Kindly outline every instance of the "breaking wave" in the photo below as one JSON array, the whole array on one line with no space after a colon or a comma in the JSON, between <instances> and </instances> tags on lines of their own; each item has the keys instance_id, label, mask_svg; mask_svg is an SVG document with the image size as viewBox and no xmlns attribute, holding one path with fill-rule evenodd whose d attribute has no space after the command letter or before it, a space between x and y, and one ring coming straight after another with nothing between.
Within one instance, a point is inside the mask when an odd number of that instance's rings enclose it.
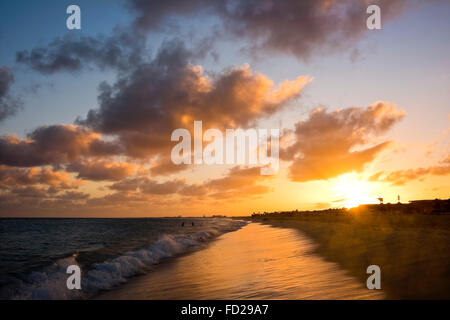
<instances>
[{"instance_id":1,"label":"breaking wave","mask_svg":"<svg viewBox=\"0 0 450 320\"><path fill-rule=\"evenodd\" d=\"M184 234L165 234L147 247L136 250L126 252L121 255L103 262L94 264L86 269L82 267L81 282L81 290L69 290L66 283L69 276L66 272L68 265L78 265L76 253L69 257L57 260L51 265L46 267L39 271L34 271L27 275L18 287L7 295L12 299L85 299L93 296L102 290L107 290L126 282L127 278L148 272L163 259L171 258L198 247L224 233L237 230L244 226L248 222L233 220L222 220L212 227L203 231Z\"/></svg>"}]
</instances>

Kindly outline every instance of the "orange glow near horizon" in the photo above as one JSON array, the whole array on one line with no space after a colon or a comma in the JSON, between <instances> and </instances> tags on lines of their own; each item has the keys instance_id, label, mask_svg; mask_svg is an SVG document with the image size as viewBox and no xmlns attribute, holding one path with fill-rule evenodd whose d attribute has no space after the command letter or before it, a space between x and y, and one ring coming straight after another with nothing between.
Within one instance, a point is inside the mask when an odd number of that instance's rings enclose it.
<instances>
[{"instance_id":1,"label":"orange glow near horizon","mask_svg":"<svg viewBox=\"0 0 450 320\"><path fill-rule=\"evenodd\" d=\"M352 174L346 174L337 178L337 181L334 183L333 190L335 192L335 196L338 197L337 203L341 204L347 209L351 208L356 207L362 204L375 203L376 198L373 194L373 188L370 182L360 180Z\"/></svg>"}]
</instances>

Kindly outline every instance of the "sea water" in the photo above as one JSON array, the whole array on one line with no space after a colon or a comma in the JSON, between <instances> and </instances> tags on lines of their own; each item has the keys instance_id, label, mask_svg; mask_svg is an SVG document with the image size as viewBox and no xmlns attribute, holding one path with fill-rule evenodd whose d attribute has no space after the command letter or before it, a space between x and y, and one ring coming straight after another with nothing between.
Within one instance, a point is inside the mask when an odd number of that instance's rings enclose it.
<instances>
[{"instance_id":1,"label":"sea water","mask_svg":"<svg viewBox=\"0 0 450 320\"><path fill-rule=\"evenodd\" d=\"M193 249L199 248L210 240L226 232L236 230L247 223L229 219L213 218L147 218L143 219L0 219L0 299L73 299L93 297L103 290L108 290L125 282L132 276L147 273L162 260L176 256ZM68 290L66 283L68 276L67 267L76 264L82 269L81 290Z\"/></svg>"}]
</instances>

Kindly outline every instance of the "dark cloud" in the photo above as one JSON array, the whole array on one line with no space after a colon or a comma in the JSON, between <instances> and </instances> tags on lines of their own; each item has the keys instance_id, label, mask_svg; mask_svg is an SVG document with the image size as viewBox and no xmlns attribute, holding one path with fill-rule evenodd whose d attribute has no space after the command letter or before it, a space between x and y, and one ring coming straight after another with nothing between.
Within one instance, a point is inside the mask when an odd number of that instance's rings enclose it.
<instances>
[{"instance_id":1,"label":"dark cloud","mask_svg":"<svg viewBox=\"0 0 450 320\"><path fill-rule=\"evenodd\" d=\"M185 182L182 180L174 180L163 182L157 182L147 179L142 182L139 188L140 188L141 192L145 194L160 195L165 195L177 193L181 188L185 186Z\"/></svg>"},{"instance_id":2,"label":"dark cloud","mask_svg":"<svg viewBox=\"0 0 450 320\"><path fill-rule=\"evenodd\" d=\"M406 8L404 0L376 0L372 1L350 0L286 0L282 1L266 0L250 0L244 1L222 0L218 1L200 0L189 1L177 0L158 1L130 0L130 5L136 15L135 25L141 29L161 30L162 27L172 23L173 18L196 15L203 13L215 15L221 23L222 35L233 37L243 38L250 43L249 48L253 53L259 54L263 52L274 51L292 54L300 58L308 58L314 54L322 54L351 47L368 31L366 24L367 15L366 10L370 4L380 5L382 15L382 23L386 22L400 13Z\"/></svg>"},{"instance_id":3,"label":"dark cloud","mask_svg":"<svg viewBox=\"0 0 450 320\"><path fill-rule=\"evenodd\" d=\"M252 72L248 66L230 69L211 76L204 75L202 67L193 65L188 62L192 54L180 41L171 41L165 43L151 62L143 64L131 74L121 78L112 86L105 83L100 86L99 103L100 107L89 111L85 119L77 119L76 123L90 128L99 133L117 136L129 156L143 158L151 156L160 156L160 167L152 169L155 172L175 169L166 162L173 144L169 139L173 130L179 128L192 129L194 120L202 120L204 127L226 128L245 127L262 117L270 115L282 108L298 96L302 88L310 80L304 76L292 81L286 81L275 87L273 82L263 75Z\"/></svg>"},{"instance_id":4,"label":"dark cloud","mask_svg":"<svg viewBox=\"0 0 450 320\"><path fill-rule=\"evenodd\" d=\"M128 72L147 59L146 48L146 30L167 31L167 26L173 25L172 18L204 14L214 15L220 23L220 35L215 27L201 41L192 45L201 54L214 53L212 47L214 40L224 37L230 39L238 37L247 40L248 49L257 54L274 51L292 54L300 58L308 58L314 54L323 54L351 47L367 32L366 21L367 16L366 9L369 4L377 4L381 7L383 23L402 12L405 7L405 0L375 0L370 2L357 0L346 1L342 0L287 0L283 1L263 0L236 1L230 0L211 1L207 0L195 0L191 1L177 0L158 1L130 0L128 6L136 16L133 26L126 28L116 27L110 36L79 36L70 35L55 39L47 45L17 52L16 61L44 74L50 74L61 71L74 72L87 67L96 66L101 69L115 69Z\"/></svg>"},{"instance_id":5,"label":"dark cloud","mask_svg":"<svg viewBox=\"0 0 450 320\"><path fill-rule=\"evenodd\" d=\"M48 195L45 189L41 187L37 186L18 186L11 189L10 193L14 196L18 197L19 199L28 198L46 198Z\"/></svg>"},{"instance_id":6,"label":"dark cloud","mask_svg":"<svg viewBox=\"0 0 450 320\"><path fill-rule=\"evenodd\" d=\"M0 165L0 215L21 213L27 216L31 216L37 213L42 214L41 210L42 206L52 206L62 211L68 205L72 205L74 201L85 200L87 195L73 190L78 188L82 182L81 180L72 179L68 173L56 171L48 168L17 168Z\"/></svg>"},{"instance_id":7,"label":"dark cloud","mask_svg":"<svg viewBox=\"0 0 450 320\"><path fill-rule=\"evenodd\" d=\"M133 193L129 192L121 192L123 191L100 197L91 198L86 201L87 208L98 207L111 207L120 206L124 207L131 208L139 204L141 210L148 207L151 202L150 202L148 197L142 194Z\"/></svg>"},{"instance_id":8,"label":"dark cloud","mask_svg":"<svg viewBox=\"0 0 450 320\"><path fill-rule=\"evenodd\" d=\"M253 42L252 51L270 50L290 53L300 58L308 58L314 54L321 54L349 48L368 31L366 24L367 15L366 10L369 4L377 4L381 7L384 23L394 15L401 11L404 1L386 0L378 0L368 2L359 0L344 1L316 0L299 1L295 0L281 1L264 1L253 0L237 2L222 13L228 27L236 36L243 34Z\"/></svg>"},{"instance_id":9,"label":"dark cloud","mask_svg":"<svg viewBox=\"0 0 450 320\"><path fill-rule=\"evenodd\" d=\"M121 180L109 186L110 190L115 190L121 192L132 192L139 191L139 193L147 195L171 195L176 194L183 188L187 186L185 180L176 179L172 180L168 180L163 182L159 182L151 179L147 177L135 177Z\"/></svg>"},{"instance_id":10,"label":"dark cloud","mask_svg":"<svg viewBox=\"0 0 450 320\"><path fill-rule=\"evenodd\" d=\"M109 189L114 191L113 193L91 199L87 193L59 188L51 190L42 184L19 184L9 181L8 188L0 188L0 213L13 212L22 216L45 215L57 216L61 214L80 213L78 212L97 214L106 208L118 209L117 214L123 217L125 208L136 212L145 213L145 209L169 206L173 209L174 204L184 209L187 201L192 204L197 200L214 202L218 199L232 198L238 200L260 195L269 192L270 188L261 184L266 179L270 179L270 176L261 176L258 168L243 168L237 167L231 169L224 177L210 180L204 183L188 184L186 180L174 179L161 182L144 176L122 179L110 185ZM25 169L9 168L8 170L23 171L29 171L34 169ZM33 178L33 182L39 182L38 178ZM40 171L36 171L35 175Z\"/></svg>"},{"instance_id":11,"label":"dark cloud","mask_svg":"<svg viewBox=\"0 0 450 320\"><path fill-rule=\"evenodd\" d=\"M272 178L272 176L264 175L260 175L260 167L251 167L249 168L237 166L230 170L225 177L209 180L204 185L210 193L208 195L211 197L218 199L233 198L237 199L242 198L247 198L267 193L273 189L261 183Z\"/></svg>"},{"instance_id":12,"label":"dark cloud","mask_svg":"<svg viewBox=\"0 0 450 320\"><path fill-rule=\"evenodd\" d=\"M76 181L72 182L68 173L56 171L46 168L17 168L0 165L0 188L7 188L22 185L22 186L40 184L64 189L71 188L77 188L78 184Z\"/></svg>"},{"instance_id":13,"label":"dark cloud","mask_svg":"<svg viewBox=\"0 0 450 320\"><path fill-rule=\"evenodd\" d=\"M117 182L116 182L109 186L109 189L119 191L127 191L125 192L131 191L135 191L139 188L140 184L147 178L139 177L141 178L131 178L123 179Z\"/></svg>"},{"instance_id":14,"label":"dark cloud","mask_svg":"<svg viewBox=\"0 0 450 320\"><path fill-rule=\"evenodd\" d=\"M89 197L86 193L75 191L66 191L65 193L53 194L44 188L39 186L31 185L33 186L19 186L10 190L6 193L0 193L0 216L21 216L25 217L46 216L58 217L58 216L78 214L87 208L85 204Z\"/></svg>"},{"instance_id":15,"label":"dark cloud","mask_svg":"<svg viewBox=\"0 0 450 320\"><path fill-rule=\"evenodd\" d=\"M134 164L123 162L113 162L102 160L94 160L92 161L79 161L71 163L66 166L66 171L71 172L77 172L77 178L88 180L97 181L101 181L105 180L114 181L123 179L128 177L135 173L136 166Z\"/></svg>"},{"instance_id":16,"label":"dark cloud","mask_svg":"<svg viewBox=\"0 0 450 320\"><path fill-rule=\"evenodd\" d=\"M5 66L0 67L0 122L11 116L15 115L18 110L23 106L22 102L19 98L13 97L10 93L10 89L14 81L14 76L9 67Z\"/></svg>"},{"instance_id":17,"label":"dark cloud","mask_svg":"<svg viewBox=\"0 0 450 320\"><path fill-rule=\"evenodd\" d=\"M136 178L131 178L122 180L111 185L109 188L116 191L123 192L138 191L143 194L150 195L171 195L176 194L182 189L186 187L186 181L178 179L170 180L164 182L160 182L150 179L147 177L138 177Z\"/></svg>"},{"instance_id":18,"label":"dark cloud","mask_svg":"<svg viewBox=\"0 0 450 320\"><path fill-rule=\"evenodd\" d=\"M179 16L184 16L190 14L199 14L216 7L221 1L194 0L188 1L179 0L159 1L133 0L128 1L129 7L137 16L134 25L139 29L146 30L150 29L157 30L163 30L167 23L168 18Z\"/></svg>"},{"instance_id":19,"label":"dark cloud","mask_svg":"<svg viewBox=\"0 0 450 320\"><path fill-rule=\"evenodd\" d=\"M16 53L16 61L29 67L34 70L44 74L50 74L61 71L74 72L88 67L95 66L101 69L131 70L135 66L140 64L145 57L146 44L145 38L142 34L128 30L116 28L111 36L100 36L96 37L86 36L77 37L72 35L68 35L62 38L57 38L44 47L37 47L33 49L20 51Z\"/></svg>"},{"instance_id":20,"label":"dark cloud","mask_svg":"<svg viewBox=\"0 0 450 320\"><path fill-rule=\"evenodd\" d=\"M14 81L14 77L12 73L8 67L4 66L5 67L0 67L0 98L2 98L7 95L11 85L12 85Z\"/></svg>"},{"instance_id":21,"label":"dark cloud","mask_svg":"<svg viewBox=\"0 0 450 320\"><path fill-rule=\"evenodd\" d=\"M244 197L249 195L265 193L271 190L270 188L261 184L263 182L271 178L271 176L265 176L260 174L260 167L247 168L238 166L231 169L224 177L208 180L204 183L188 184L186 180L178 179L168 180L164 182L159 182L146 177L138 177L125 179L117 182L109 186L110 190L115 190L121 192L138 192L149 195L173 195L177 194L189 197L203 196L216 197L220 195L233 195L239 197Z\"/></svg>"},{"instance_id":22,"label":"dark cloud","mask_svg":"<svg viewBox=\"0 0 450 320\"><path fill-rule=\"evenodd\" d=\"M76 120L76 125L56 125L39 127L22 139L8 135L0 137L0 206L20 207L29 210L62 210L121 205L132 207L171 203L173 196L185 200L241 199L261 195L272 189L263 183L271 176L261 176L259 168L233 168L225 176L193 184L181 179L157 181L154 176L173 174L188 167L174 165L169 157L173 144L169 138L174 129L185 128L192 132L193 120L203 120L203 128L244 128L255 124L258 120L274 114L296 99L309 79L302 77L276 85L268 78L251 70L249 66L229 68L217 73L208 73L195 63L211 50L214 28L202 44L192 43L190 50L179 40L165 41L153 57L147 51L145 30L166 31L178 16L214 14L222 29L220 36L244 39L252 53L273 52L289 53L303 59L351 47L366 33L367 1L314 0L258 1L168 0L164 2L133 0L129 4L136 15L135 25L128 29L116 28L110 36L68 36L54 40L46 46L17 52L15 61L43 74L78 71L87 68L118 71L117 81L112 84L104 82L99 86L98 107L89 111L86 116ZM403 113L386 103L378 103L366 108L349 108L332 112L321 109L315 110L306 121L297 123L294 144L282 150L281 157L291 162L290 175L294 181L325 179L355 170L359 171L387 146L389 142L373 143L403 117ZM10 96L9 90L14 78L8 68L0 68L0 121L15 112L19 102ZM86 193L62 190L76 188L79 184L66 172L75 173L76 178L97 181L111 181L111 194L91 199ZM381 5L384 22L402 11L403 1L376 0L369 3ZM151 178L137 173L135 165L128 162L116 162L123 155L129 162L138 162L137 158L151 161ZM34 166L53 166L53 170L40 168ZM385 179L389 175L383 172L378 178Z\"/></svg>"},{"instance_id":23,"label":"dark cloud","mask_svg":"<svg viewBox=\"0 0 450 320\"><path fill-rule=\"evenodd\" d=\"M260 167L254 167L246 168L237 166L232 168L225 177L216 179L209 180L204 186L208 188L214 190L238 190L250 186L254 186L258 182L262 181L269 178L268 176L260 175Z\"/></svg>"},{"instance_id":24,"label":"dark cloud","mask_svg":"<svg viewBox=\"0 0 450 320\"><path fill-rule=\"evenodd\" d=\"M75 191L66 191L65 193L61 194L56 197L58 199L71 201L78 200L85 200L89 198L91 196L88 194L83 192Z\"/></svg>"},{"instance_id":25,"label":"dark cloud","mask_svg":"<svg viewBox=\"0 0 450 320\"><path fill-rule=\"evenodd\" d=\"M352 171L361 171L365 165L373 160L377 154L388 146L390 142L382 142L370 147L365 146L373 139L386 132L405 115L405 111L397 110L393 104L378 102L366 108L353 107L329 112L325 109L321 108L314 110L305 121L301 121L296 124L295 135L295 142L290 146L279 151L281 158L293 162L289 168L290 178L295 181L303 181L327 179Z\"/></svg>"},{"instance_id":26,"label":"dark cloud","mask_svg":"<svg viewBox=\"0 0 450 320\"><path fill-rule=\"evenodd\" d=\"M12 166L26 167L61 164L75 161L83 156L105 156L113 154L121 154L120 146L113 142L103 141L99 134L93 132L87 129L73 125L53 125L40 127L28 134L27 139L20 139L14 136L7 135L0 137L0 164Z\"/></svg>"},{"instance_id":27,"label":"dark cloud","mask_svg":"<svg viewBox=\"0 0 450 320\"><path fill-rule=\"evenodd\" d=\"M190 166L187 164L181 164L177 165L173 163L170 157L165 157L161 155L151 168L150 171L152 176L167 175L173 174L185 169L186 169Z\"/></svg>"},{"instance_id":28,"label":"dark cloud","mask_svg":"<svg viewBox=\"0 0 450 320\"><path fill-rule=\"evenodd\" d=\"M167 175L184 169L188 166L174 166L169 157L173 143L170 139L172 130L183 127L192 131L193 120L202 120L205 127L228 128L247 127L263 117L273 114L298 97L303 86L310 80L304 76L292 81L285 81L277 86L268 78L263 75L252 72L248 66L228 69L213 75L205 75L201 67L188 63L196 54L186 49L181 41L173 40L165 43L150 62L142 63L131 73L121 75L113 86L104 83L100 86L99 103L100 107L89 111L87 117L76 121L77 125L59 125L43 126L34 130L23 139L9 135L0 136L0 164L19 167L30 167L51 165L57 168L64 168L68 171L78 173L78 178L97 181L106 180L114 181L130 177L133 166L127 163L114 163L114 157L121 155L130 158L140 158L152 160L150 171L152 175ZM200 189L191 186L185 193L198 193ZM146 190L152 190L151 182Z\"/></svg>"}]
</instances>

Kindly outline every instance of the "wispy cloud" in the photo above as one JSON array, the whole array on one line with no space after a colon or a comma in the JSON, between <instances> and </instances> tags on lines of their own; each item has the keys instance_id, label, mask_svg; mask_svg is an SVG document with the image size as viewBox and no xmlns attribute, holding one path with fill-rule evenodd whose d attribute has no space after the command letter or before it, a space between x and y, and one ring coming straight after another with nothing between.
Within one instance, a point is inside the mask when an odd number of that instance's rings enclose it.
<instances>
[{"instance_id":1,"label":"wispy cloud","mask_svg":"<svg viewBox=\"0 0 450 320\"><path fill-rule=\"evenodd\" d=\"M386 182L390 183L395 186L401 186L411 181L418 180L422 180L431 175L438 176L444 176L450 174L450 157L448 157L442 161L440 165L418 168L409 169L393 171L380 171L369 177L369 181L380 182Z\"/></svg>"}]
</instances>

